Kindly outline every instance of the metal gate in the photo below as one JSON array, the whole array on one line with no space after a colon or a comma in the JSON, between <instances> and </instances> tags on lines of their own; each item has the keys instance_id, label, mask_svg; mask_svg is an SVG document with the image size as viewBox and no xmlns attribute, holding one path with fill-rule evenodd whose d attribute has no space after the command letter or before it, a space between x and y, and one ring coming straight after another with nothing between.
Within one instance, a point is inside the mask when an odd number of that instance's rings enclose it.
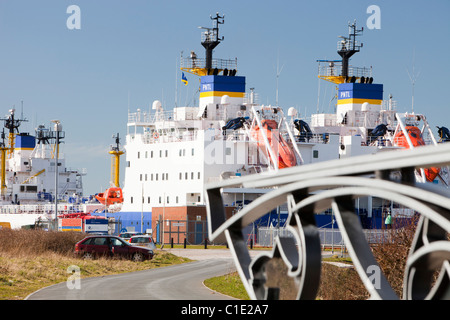
<instances>
[{"instance_id":1,"label":"metal gate","mask_svg":"<svg viewBox=\"0 0 450 320\"><path fill-rule=\"evenodd\" d=\"M155 239L158 244L166 243L181 244L185 243L191 245L195 245L204 244L204 240L208 238L207 222L203 220L158 220L156 223L156 232Z\"/></svg>"}]
</instances>

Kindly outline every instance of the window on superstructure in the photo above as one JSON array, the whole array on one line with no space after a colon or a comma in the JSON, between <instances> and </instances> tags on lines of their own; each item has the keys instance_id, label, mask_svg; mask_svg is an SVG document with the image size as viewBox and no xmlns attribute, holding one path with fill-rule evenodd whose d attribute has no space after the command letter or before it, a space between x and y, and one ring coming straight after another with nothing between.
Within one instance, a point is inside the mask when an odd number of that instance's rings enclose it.
<instances>
[{"instance_id":1,"label":"window on superstructure","mask_svg":"<svg viewBox=\"0 0 450 320\"><path fill-rule=\"evenodd\" d=\"M185 156L185 149L183 149L183 156Z\"/></svg>"},{"instance_id":2,"label":"window on superstructure","mask_svg":"<svg viewBox=\"0 0 450 320\"><path fill-rule=\"evenodd\" d=\"M158 173L156 173L156 175L155 180L158 181Z\"/></svg>"},{"instance_id":3,"label":"window on superstructure","mask_svg":"<svg viewBox=\"0 0 450 320\"><path fill-rule=\"evenodd\" d=\"M168 150L165 150L165 157L168 157Z\"/></svg>"},{"instance_id":4,"label":"window on superstructure","mask_svg":"<svg viewBox=\"0 0 450 320\"><path fill-rule=\"evenodd\" d=\"M200 202L201 198L202 197L198 196L198 202Z\"/></svg>"},{"instance_id":5,"label":"window on superstructure","mask_svg":"<svg viewBox=\"0 0 450 320\"><path fill-rule=\"evenodd\" d=\"M179 155L181 158L182 154L182 149L180 149L179 151Z\"/></svg>"},{"instance_id":6,"label":"window on superstructure","mask_svg":"<svg viewBox=\"0 0 450 320\"><path fill-rule=\"evenodd\" d=\"M161 197L159 197L159 201L160 205L162 200Z\"/></svg>"},{"instance_id":7,"label":"window on superstructure","mask_svg":"<svg viewBox=\"0 0 450 320\"><path fill-rule=\"evenodd\" d=\"M130 161L127 161L127 167L130 167Z\"/></svg>"},{"instance_id":8,"label":"window on superstructure","mask_svg":"<svg viewBox=\"0 0 450 320\"><path fill-rule=\"evenodd\" d=\"M153 151L150 152L150 157L153 158Z\"/></svg>"},{"instance_id":9,"label":"window on superstructure","mask_svg":"<svg viewBox=\"0 0 450 320\"><path fill-rule=\"evenodd\" d=\"M150 177L151 177L151 181L153 181L153 172Z\"/></svg>"},{"instance_id":10,"label":"window on superstructure","mask_svg":"<svg viewBox=\"0 0 450 320\"><path fill-rule=\"evenodd\" d=\"M182 180L182 173L180 171L179 176L179 180Z\"/></svg>"},{"instance_id":11,"label":"window on superstructure","mask_svg":"<svg viewBox=\"0 0 450 320\"><path fill-rule=\"evenodd\" d=\"M142 174L140 174L140 181L142 181Z\"/></svg>"},{"instance_id":12,"label":"window on superstructure","mask_svg":"<svg viewBox=\"0 0 450 320\"><path fill-rule=\"evenodd\" d=\"M160 150L160 159L162 156L162 150Z\"/></svg>"},{"instance_id":13,"label":"window on superstructure","mask_svg":"<svg viewBox=\"0 0 450 320\"><path fill-rule=\"evenodd\" d=\"M140 152L137 153L137 157L139 160L140 156Z\"/></svg>"},{"instance_id":14,"label":"window on superstructure","mask_svg":"<svg viewBox=\"0 0 450 320\"><path fill-rule=\"evenodd\" d=\"M165 180L165 174L163 172L162 174L161 177L162 175L162 180Z\"/></svg>"},{"instance_id":15,"label":"window on superstructure","mask_svg":"<svg viewBox=\"0 0 450 320\"><path fill-rule=\"evenodd\" d=\"M167 199L166 203L169 203L169 196L167 196Z\"/></svg>"},{"instance_id":16,"label":"window on superstructure","mask_svg":"<svg viewBox=\"0 0 450 320\"><path fill-rule=\"evenodd\" d=\"M145 151L145 158L148 158L148 151Z\"/></svg>"},{"instance_id":17,"label":"window on superstructure","mask_svg":"<svg viewBox=\"0 0 450 320\"><path fill-rule=\"evenodd\" d=\"M199 171L198 174L198 179L200 179L200 175L201 176Z\"/></svg>"},{"instance_id":18,"label":"window on superstructure","mask_svg":"<svg viewBox=\"0 0 450 320\"><path fill-rule=\"evenodd\" d=\"M130 200L131 203L133 203L133 197L131 197Z\"/></svg>"},{"instance_id":19,"label":"window on superstructure","mask_svg":"<svg viewBox=\"0 0 450 320\"><path fill-rule=\"evenodd\" d=\"M150 205L150 198L149 196L147 200L148 202Z\"/></svg>"},{"instance_id":20,"label":"window on superstructure","mask_svg":"<svg viewBox=\"0 0 450 320\"><path fill-rule=\"evenodd\" d=\"M188 172L186 172L185 175L185 180L189 179L188 178Z\"/></svg>"},{"instance_id":21,"label":"window on superstructure","mask_svg":"<svg viewBox=\"0 0 450 320\"><path fill-rule=\"evenodd\" d=\"M147 174L145 174L145 181L147 181Z\"/></svg>"},{"instance_id":22,"label":"window on superstructure","mask_svg":"<svg viewBox=\"0 0 450 320\"><path fill-rule=\"evenodd\" d=\"M176 198L176 203L178 204L179 199L177 195Z\"/></svg>"},{"instance_id":23,"label":"window on superstructure","mask_svg":"<svg viewBox=\"0 0 450 320\"><path fill-rule=\"evenodd\" d=\"M194 178L194 172L191 172L191 180L195 179Z\"/></svg>"},{"instance_id":24,"label":"window on superstructure","mask_svg":"<svg viewBox=\"0 0 450 320\"><path fill-rule=\"evenodd\" d=\"M168 180L168 173L166 173L166 180Z\"/></svg>"},{"instance_id":25,"label":"window on superstructure","mask_svg":"<svg viewBox=\"0 0 450 320\"><path fill-rule=\"evenodd\" d=\"M194 148L192 148L192 156L194 156Z\"/></svg>"}]
</instances>

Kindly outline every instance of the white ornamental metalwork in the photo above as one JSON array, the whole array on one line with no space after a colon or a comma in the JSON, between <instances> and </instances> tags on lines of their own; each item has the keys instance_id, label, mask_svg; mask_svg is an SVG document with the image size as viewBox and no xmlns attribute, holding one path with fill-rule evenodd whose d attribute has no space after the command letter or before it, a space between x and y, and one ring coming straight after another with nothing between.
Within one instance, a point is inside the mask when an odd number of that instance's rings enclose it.
<instances>
[{"instance_id":1,"label":"white ornamental metalwork","mask_svg":"<svg viewBox=\"0 0 450 320\"><path fill-rule=\"evenodd\" d=\"M335 215L356 270L372 299L399 299L383 274L377 282L372 282L366 270L379 266L366 239L359 218L355 213L354 198L370 196L392 201L420 213L420 218L406 264L403 282L403 299L450 299L450 245L448 238L450 231L450 193L448 187L427 183L417 183L415 175L424 168L450 166L450 144L441 144L437 146L428 146L407 150L391 151L378 154L331 161L283 169L276 172L259 174L226 181L206 187L209 235L211 241L227 240L235 261L238 272L251 299L278 299L278 288L269 288L265 285L267 278L265 268L270 259L281 258L288 268L288 275L296 279L299 285L297 299L315 299L319 288L322 261L319 234L314 215L330 208L334 210ZM287 227L294 237L277 237L272 252L260 254L257 258L251 258L241 230L245 227L287 201L289 214ZM259 188L270 188L271 190L252 202L231 218L226 219L222 194L228 188ZM436 281L436 270L440 271Z\"/></svg>"}]
</instances>

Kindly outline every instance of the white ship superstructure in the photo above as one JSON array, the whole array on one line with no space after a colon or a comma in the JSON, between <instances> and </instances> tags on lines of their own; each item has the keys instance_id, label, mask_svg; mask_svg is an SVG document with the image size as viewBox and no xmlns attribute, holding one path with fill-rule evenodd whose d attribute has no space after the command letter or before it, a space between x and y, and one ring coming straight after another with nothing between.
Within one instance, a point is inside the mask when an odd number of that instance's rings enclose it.
<instances>
[{"instance_id":1,"label":"white ship superstructure","mask_svg":"<svg viewBox=\"0 0 450 320\"><path fill-rule=\"evenodd\" d=\"M206 59L200 59L193 53L187 58L182 58L181 71L200 76L199 107L177 107L169 110L158 101L154 101L150 110L139 110L128 114L127 133L125 148L126 162L124 189L124 203L121 211L110 215L121 220L122 227L132 231L150 231L156 227L156 220L163 224L167 220L206 219L204 191L207 184L224 179L231 179L250 174L273 173L285 167L404 148L413 148L425 143L437 143L424 115L397 113L394 100L383 100L383 85L374 83L371 69L349 67L349 58L361 48L356 36L362 31L357 29L355 24L349 26L350 34L338 43L338 52L343 59L338 61L320 61L318 77L336 84L337 88L336 112L332 114L316 113L309 119L298 119L295 108L290 108L286 116L281 107L255 104L253 89L246 93L245 77L237 75L237 60L212 59L212 50L223 40L219 36L219 24L223 23L223 17L216 15L213 28L202 28L202 44L206 50ZM358 213L368 226L380 223L384 208L389 205L391 211L397 210L390 204L382 203L375 199L358 199ZM249 189L232 189L224 191L231 214L247 201L251 201L267 191L263 189ZM421 170L416 173L421 182L446 183L446 169L439 169L436 174ZM331 217L325 214L318 218L319 225L330 225Z\"/></svg>"},{"instance_id":2,"label":"white ship superstructure","mask_svg":"<svg viewBox=\"0 0 450 320\"><path fill-rule=\"evenodd\" d=\"M15 110L11 109L4 120L5 128L9 130L9 136L3 133L0 150L2 156L1 167L1 189L0 222L9 222L14 229L30 225L34 226L37 221L49 221L55 218L55 196L58 195L58 214L81 212L88 212L87 204L88 199L83 197L83 187L82 178L86 173L85 169L79 170L67 167L64 155L59 152L59 145L56 141L56 130L51 130L42 125L37 127L34 136L27 133L19 132L20 123L27 120L16 118ZM58 123L58 142L62 141L65 133L61 129L61 124ZM95 206L90 209L95 210L99 206Z\"/></svg>"}]
</instances>

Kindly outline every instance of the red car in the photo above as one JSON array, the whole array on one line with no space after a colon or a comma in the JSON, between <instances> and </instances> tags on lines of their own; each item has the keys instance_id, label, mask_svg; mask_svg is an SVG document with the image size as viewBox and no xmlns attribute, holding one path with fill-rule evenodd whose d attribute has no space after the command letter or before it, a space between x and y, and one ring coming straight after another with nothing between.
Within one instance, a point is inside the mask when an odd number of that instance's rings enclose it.
<instances>
[{"instance_id":1,"label":"red car","mask_svg":"<svg viewBox=\"0 0 450 320\"><path fill-rule=\"evenodd\" d=\"M87 259L92 259L100 256L111 257L122 257L131 259L134 261L152 260L154 254L152 250L147 248L134 246L120 238L115 236L100 236L90 236L82 240L75 245L75 255Z\"/></svg>"}]
</instances>

